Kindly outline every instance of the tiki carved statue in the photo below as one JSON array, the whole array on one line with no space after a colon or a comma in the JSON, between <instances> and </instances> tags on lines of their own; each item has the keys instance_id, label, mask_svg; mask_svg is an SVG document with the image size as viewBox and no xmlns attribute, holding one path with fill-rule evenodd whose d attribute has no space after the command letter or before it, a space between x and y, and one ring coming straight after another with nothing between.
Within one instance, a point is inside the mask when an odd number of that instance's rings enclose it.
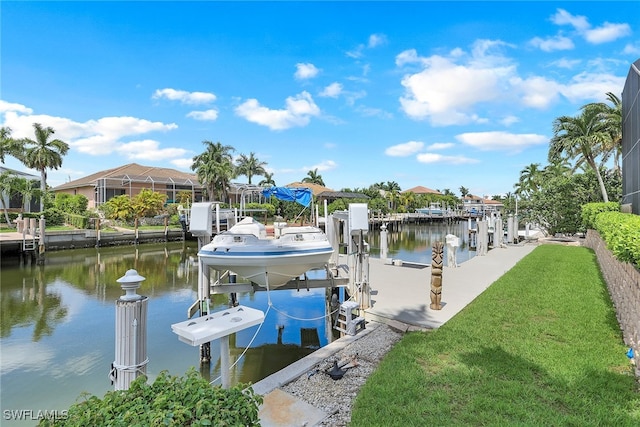
<instances>
[{"instance_id":1,"label":"tiki carved statue","mask_svg":"<svg viewBox=\"0 0 640 427\"><path fill-rule=\"evenodd\" d=\"M431 301L430 308L434 310L440 310L442 307L441 302L442 284L443 262L443 243L438 241L433 244L432 251L431 278L431 296L430 294Z\"/></svg>"}]
</instances>

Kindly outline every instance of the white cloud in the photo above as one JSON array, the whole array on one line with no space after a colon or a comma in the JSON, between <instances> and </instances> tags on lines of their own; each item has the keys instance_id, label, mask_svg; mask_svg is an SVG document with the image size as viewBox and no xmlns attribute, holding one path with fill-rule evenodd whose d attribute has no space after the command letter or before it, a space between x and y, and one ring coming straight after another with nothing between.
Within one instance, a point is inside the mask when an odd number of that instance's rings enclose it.
<instances>
[{"instance_id":1,"label":"white cloud","mask_svg":"<svg viewBox=\"0 0 640 427\"><path fill-rule=\"evenodd\" d=\"M467 64L457 64L454 59L435 55L428 58L418 58L414 51L405 51L396 58L396 64L403 64L420 62L424 68L419 72L405 75L401 82L405 89L405 93L400 99L401 108L411 118L417 120L429 120L431 124L440 126L467 123L480 120L469 110L476 104L493 100L503 91L502 85L506 78L514 74L515 68L502 56L492 52L493 48L499 45L490 41L479 41L474 44L473 53Z\"/></svg>"},{"instance_id":2,"label":"white cloud","mask_svg":"<svg viewBox=\"0 0 640 427\"><path fill-rule=\"evenodd\" d=\"M24 114L32 114L33 110L21 104L14 103L10 103L4 100L0 100L0 113L10 112L14 112Z\"/></svg>"},{"instance_id":3,"label":"white cloud","mask_svg":"<svg viewBox=\"0 0 640 427\"><path fill-rule=\"evenodd\" d=\"M363 51L365 47L363 44L359 44L355 49L345 52L346 56L356 59L361 58L363 55Z\"/></svg>"},{"instance_id":4,"label":"white cloud","mask_svg":"<svg viewBox=\"0 0 640 427\"><path fill-rule=\"evenodd\" d=\"M542 50L542 51L549 52L560 50L569 50L574 48L574 43L570 38L558 35L553 37L549 37L545 39L538 37L533 38L530 42L531 45Z\"/></svg>"},{"instance_id":5,"label":"white cloud","mask_svg":"<svg viewBox=\"0 0 640 427\"><path fill-rule=\"evenodd\" d=\"M395 62L396 66L402 67L407 64L410 64L418 62L422 62L417 53L416 49L410 49L402 52L396 56Z\"/></svg>"},{"instance_id":6,"label":"white cloud","mask_svg":"<svg viewBox=\"0 0 640 427\"><path fill-rule=\"evenodd\" d=\"M434 151L443 150L451 148L456 144L453 143L435 143L431 144L427 147L425 148L429 151Z\"/></svg>"},{"instance_id":7,"label":"white cloud","mask_svg":"<svg viewBox=\"0 0 640 427\"><path fill-rule=\"evenodd\" d=\"M169 162L180 169L187 170L191 169L190 168L193 163L193 158L181 158L179 159L174 159Z\"/></svg>"},{"instance_id":8,"label":"white cloud","mask_svg":"<svg viewBox=\"0 0 640 427\"><path fill-rule=\"evenodd\" d=\"M618 93L625 83L625 77L620 77L605 73L591 73L583 72L573 77L569 83L560 88L561 93L572 102L578 103L579 102L599 100L597 101L604 101L606 92Z\"/></svg>"},{"instance_id":9,"label":"white cloud","mask_svg":"<svg viewBox=\"0 0 640 427\"><path fill-rule=\"evenodd\" d=\"M559 68L572 69L576 67L577 65L581 63L581 60L577 59L570 60L566 58L562 58L553 62L550 64Z\"/></svg>"},{"instance_id":10,"label":"white cloud","mask_svg":"<svg viewBox=\"0 0 640 427\"><path fill-rule=\"evenodd\" d=\"M640 55L640 44L635 44L630 43L626 44L623 50L623 53L627 55Z\"/></svg>"},{"instance_id":11,"label":"white cloud","mask_svg":"<svg viewBox=\"0 0 640 427\"><path fill-rule=\"evenodd\" d=\"M364 52L366 48L372 49L377 47L388 43L387 35L381 34L371 34L368 39L367 44L361 44L357 45L354 49L346 52L346 56L356 59L362 58L364 56Z\"/></svg>"},{"instance_id":12,"label":"white cloud","mask_svg":"<svg viewBox=\"0 0 640 427\"><path fill-rule=\"evenodd\" d=\"M335 169L337 167L337 163L335 161L331 160L325 160L321 162L312 166L306 166L302 168L302 169L306 171L313 170L318 170L318 172L326 171Z\"/></svg>"},{"instance_id":13,"label":"white cloud","mask_svg":"<svg viewBox=\"0 0 640 427\"><path fill-rule=\"evenodd\" d=\"M387 43L387 39L386 35L382 34L373 34L369 36L368 47L370 48L374 48L383 45Z\"/></svg>"},{"instance_id":14,"label":"white cloud","mask_svg":"<svg viewBox=\"0 0 640 427\"><path fill-rule=\"evenodd\" d=\"M548 107L552 102L556 101L562 86L556 82L542 77L534 76L524 80L519 77L513 77L509 82L511 86L521 94L521 101L525 106L535 108L542 109Z\"/></svg>"},{"instance_id":15,"label":"white cloud","mask_svg":"<svg viewBox=\"0 0 640 427\"><path fill-rule=\"evenodd\" d=\"M421 153L416 156L417 160L421 163L430 164L434 163L443 164L468 164L479 163L479 160L470 158L463 156L447 156L435 153Z\"/></svg>"},{"instance_id":16,"label":"white cloud","mask_svg":"<svg viewBox=\"0 0 640 427\"><path fill-rule=\"evenodd\" d=\"M410 141L405 143L399 144L389 147L385 150L385 154L389 156L396 157L406 157L418 152L423 149L425 143L418 141Z\"/></svg>"},{"instance_id":17,"label":"white cloud","mask_svg":"<svg viewBox=\"0 0 640 427\"><path fill-rule=\"evenodd\" d=\"M593 28L585 16L575 16L563 9L557 9L556 14L551 17L551 21L557 25L567 25L571 26L588 42L594 44L599 44L613 41L631 34L631 29L629 25L625 23L612 23L606 22L600 26Z\"/></svg>"},{"instance_id":18,"label":"white cloud","mask_svg":"<svg viewBox=\"0 0 640 427\"><path fill-rule=\"evenodd\" d=\"M557 9L556 14L551 17L552 22L557 25L569 25L573 27L578 30L586 30L591 27L586 17L584 16L575 16L563 9Z\"/></svg>"},{"instance_id":19,"label":"white cloud","mask_svg":"<svg viewBox=\"0 0 640 427\"><path fill-rule=\"evenodd\" d=\"M299 80L309 79L317 76L320 70L310 63L297 63L296 66L296 71L294 77Z\"/></svg>"},{"instance_id":20,"label":"white cloud","mask_svg":"<svg viewBox=\"0 0 640 427\"><path fill-rule=\"evenodd\" d=\"M158 161L183 156L187 153L187 150L180 148L168 148L160 149L160 143L154 140L146 139L144 140L127 142L119 145L116 150L119 154L123 155L129 159L136 160Z\"/></svg>"},{"instance_id":21,"label":"white cloud","mask_svg":"<svg viewBox=\"0 0 640 427\"><path fill-rule=\"evenodd\" d=\"M354 110L364 117L378 117L384 119L389 119L394 118L392 114L382 109L370 107L363 106L359 106ZM354 103L350 103L351 105Z\"/></svg>"},{"instance_id":22,"label":"white cloud","mask_svg":"<svg viewBox=\"0 0 640 427\"><path fill-rule=\"evenodd\" d=\"M509 115L505 117L499 122L506 126L509 126L516 123L520 122L520 120L518 117L511 115Z\"/></svg>"},{"instance_id":23,"label":"white cloud","mask_svg":"<svg viewBox=\"0 0 640 427\"><path fill-rule=\"evenodd\" d=\"M499 150L514 153L520 152L525 149L531 146L539 145L548 143L549 138L543 135L535 134L517 134L500 131L491 131L489 132L475 132L463 133L456 136L457 139L464 144L478 149L484 151L492 151Z\"/></svg>"},{"instance_id":24,"label":"white cloud","mask_svg":"<svg viewBox=\"0 0 640 427\"><path fill-rule=\"evenodd\" d=\"M184 104L203 104L210 103L216 100L216 95L212 93L200 92L190 92L168 88L157 89L152 96L153 99L166 99L174 101L179 101Z\"/></svg>"},{"instance_id":25,"label":"white cloud","mask_svg":"<svg viewBox=\"0 0 640 427\"><path fill-rule=\"evenodd\" d=\"M218 117L218 111L214 109L208 109L210 110L200 111L193 111L187 114L187 116L196 120L207 121L215 121Z\"/></svg>"},{"instance_id":26,"label":"white cloud","mask_svg":"<svg viewBox=\"0 0 640 427\"><path fill-rule=\"evenodd\" d=\"M288 97L286 100L286 109L274 110L261 106L256 99L250 99L237 106L235 111L238 116L242 117L251 122L268 127L272 130L283 130L298 126L305 126L310 122L310 118L320 114L320 110L317 106L308 92L304 91L294 97Z\"/></svg>"},{"instance_id":27,"label":"white cloud","mask_svg":"<svg viewBox=\"0 0 640 427\"><path fill-rule=\"evenodd\" d=\"M336 98L342 93L343 89L343 85L337 82L334 82L324 88L322 92L320 92L319 96L322 97L327 97Z\"/></svg>"},{"instance_id":28,"label":"white cloud","mask_svg":"<svg viewBox=\"0 0 640 427\"><path fill-rule=\"evenodd\" d=\"M599 44L613 41L617 39L631 34L631 30L628 24L617 24L605 22L601 27L591 29L585 32L585 39L589 42L595 44Z\"/></svg>"},{"instance_id":29,"label":"white cloud","mask_svg":"<svg viewBox=\"0 0 640 427\"><path fill-rule=\"evenodd\" d=\"M95 120L89 120L85 122L76 122L67 118L44 115L18 114L14 111L9 111L4 114L3 126L12 128L12 135L17 138L33 137L33 123L40 123L44 126L51 126L55 131L55 137L68 143L73 150L92 155L104 155L116 152L123 143L122 139L129 137L141 135L152 132L164 132L176 129L177 125L173 123L167 124L160 122L154 122L133 117L105 117ZM25 107L20 111L31 111Z\"/></svg>"}]
</instances>

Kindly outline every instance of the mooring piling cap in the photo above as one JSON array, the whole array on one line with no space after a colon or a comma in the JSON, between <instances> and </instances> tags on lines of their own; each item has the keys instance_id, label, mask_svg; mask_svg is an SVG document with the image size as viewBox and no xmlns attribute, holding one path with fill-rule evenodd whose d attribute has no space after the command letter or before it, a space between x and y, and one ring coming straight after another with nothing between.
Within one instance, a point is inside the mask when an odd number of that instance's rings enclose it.
<instances>
[{"instance_id":1,"label":"mooring piling cap","mask_svg":"<svg viewBox=\"0 0 640 427\"><path fill-rule=\"evenodd\" d=\"M118 279L117 278L117 282L122 283L131 283L140 282L145 280L145 277L139 275L137 271L134 269L131 269L127 270L124 276Z\"/></svg>"},{"instance_id":2,"label":"mooring piling cap","mask_svg":"<svg viewBox=\"0 0 640 427\"><path fill-rule=\"evenodd\" d=\"M127 293L119 298L122 300L135 300L141 298L136 292L136 289L140 287L140 283L145 280L145 277L139 275L135 269L128 269L124 276L116 280L117 282L121 284L122 289Z\"/></svg>"}]
</instances>

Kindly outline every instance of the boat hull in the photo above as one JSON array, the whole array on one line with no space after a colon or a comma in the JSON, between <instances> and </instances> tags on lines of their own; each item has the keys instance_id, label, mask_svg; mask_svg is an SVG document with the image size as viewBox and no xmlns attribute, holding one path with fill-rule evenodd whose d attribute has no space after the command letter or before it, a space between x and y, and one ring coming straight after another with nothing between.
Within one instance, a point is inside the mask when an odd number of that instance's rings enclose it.
<instances>
[{"instance_id":1,"label":"boat hull","mask_svg":"<svg viewBox=\"0 0 640 427\"><path fill-rule=\"evenodd\" d=\"M212 242L202 247L198 254L199 258L203 264L220 271L228 270L248 280L261 286L273 289L283 285L292 279L300 276L307 271L324 267L333 253L333 249L323 233L320 231L315 233L298 233L286 234L277 239L270 238L266 239L255 236L231 233L215 236Z\"/></svg>"}]
</instances>

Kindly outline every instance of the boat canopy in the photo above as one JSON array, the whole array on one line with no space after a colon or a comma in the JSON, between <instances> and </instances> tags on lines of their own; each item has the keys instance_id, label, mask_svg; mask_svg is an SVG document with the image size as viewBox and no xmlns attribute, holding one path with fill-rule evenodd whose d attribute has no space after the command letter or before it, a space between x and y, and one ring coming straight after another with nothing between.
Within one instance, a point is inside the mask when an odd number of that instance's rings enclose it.
<instances>
[{"instance_id":1,"label":"boat canopy","mask_svg":"<svg viewBox=\"0 0 640 427\"><path fill-rule=\"evenodd\" d=\"M300 188L278 187L273 187L267 188L262 190L263 196L268 198L274 196L280 200L290 201L294 201L301 205L305 207L309 206L312 200L312 194L311 189L307 188Z\"/></svg>"}]
</instances>

